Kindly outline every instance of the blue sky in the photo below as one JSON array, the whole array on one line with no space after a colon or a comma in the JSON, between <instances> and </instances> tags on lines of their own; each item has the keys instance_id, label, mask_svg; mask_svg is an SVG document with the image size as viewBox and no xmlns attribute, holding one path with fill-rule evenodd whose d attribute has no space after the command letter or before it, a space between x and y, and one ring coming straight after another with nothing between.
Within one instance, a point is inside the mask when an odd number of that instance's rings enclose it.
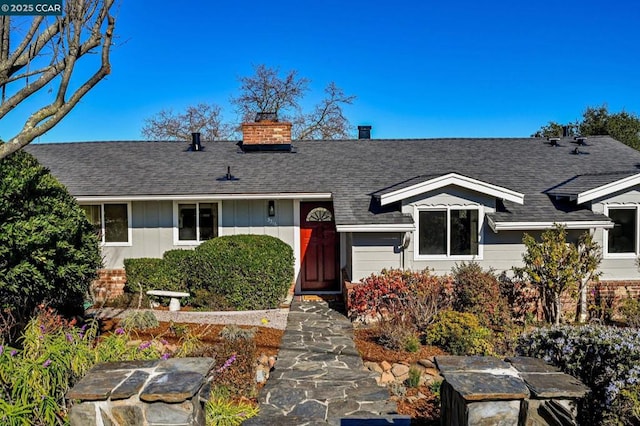
<instances>
[{"instance_id":1,"label":"blue sky","mask_svg":"<svg viewBox=\"0 0 640 426\"><path fill-rule=\"evenodd\" d=\"M236 118L227 100L238 91L238 77L252 74L252 65L263 64L286 71L292 69L311 80L308 107L319 99L330 80L358 99L345 110L352 124L370 124L373 138L528 136L548 121L566 122L578 118L586 107L607 103L611 111L624 110L640 114L640 24L640 3L633 1L492 1L319 1L155 1L122 0L117 11L117 44L112 51L112 72L56 128L40 138L40 142L63 141L140 139L143 120L163 108L183 109L186 105L204 102L220 104L229 120ZM9 139L35 104L27 103L0 122L0 138Z\"/></svg>"}]
</instances>

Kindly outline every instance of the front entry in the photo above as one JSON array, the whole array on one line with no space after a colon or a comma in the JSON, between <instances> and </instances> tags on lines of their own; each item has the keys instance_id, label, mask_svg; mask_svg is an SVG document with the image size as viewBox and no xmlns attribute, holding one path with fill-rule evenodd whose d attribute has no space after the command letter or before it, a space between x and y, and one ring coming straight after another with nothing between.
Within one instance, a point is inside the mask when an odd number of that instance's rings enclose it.
<instances>
[{"instance_id":1,"label":"front entry","mask_svg":"<svg viewBox=\"0 0 640 426\"><path fill-rule=\"evenodd\" d=\"M325 291L336 291L340 289L338 276L338 243L333 212L332 202L301 202L300 207L301 275L301 288L302 292Z\"/></svg>"}]
</instances>

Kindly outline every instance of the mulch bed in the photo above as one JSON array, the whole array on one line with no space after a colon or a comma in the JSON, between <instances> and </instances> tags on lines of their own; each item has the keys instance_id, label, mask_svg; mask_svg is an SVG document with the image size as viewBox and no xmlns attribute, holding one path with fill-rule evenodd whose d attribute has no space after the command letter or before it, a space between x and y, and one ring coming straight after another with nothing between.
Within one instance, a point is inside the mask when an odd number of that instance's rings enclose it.
<instances>
[{"instance_id":1,"label":"mulch bed","mask_svg":"<svg viewBox=\"0 0 640 426\"><path fill-rule=\"evenodd\" d=\"M385 348L377 343L377 334L375 328L359 328L354 330L355 340L356 345L364 361L380 362L385 361L392 363L395 362L403 362L414 363L421 359L429 358L429 357L446 354L440 348L433 346L422 346L419 351L412 353L404 351L395 351Z\"/></svg>"},{"instance_id":2,"label":"mulch bed","mask_svg":"<svg viewBox=\"0 0 640 426\"><path fill-rule=\"evenodd\" d=\"M137 339L144 340L150 340L154 338L161 338L172 344L177 344L180 340L180 336L190 332L195 335L205 344L213 344L220 343L219 333L224 327L224 325L199 324L189 323L173 324L169 322L160 322L158 327L144 330L137 330L133 334ZM285 331L276 329L263 327L254 327L258 330L255 337L258 355L264 354L268 356L277 355L281 339ZM101 325L101 330L104 332L114 331L118 326L118 319L103 319ZM254 328L247 326L243 326L240 328Z\"/></svg>"}]
</instances>

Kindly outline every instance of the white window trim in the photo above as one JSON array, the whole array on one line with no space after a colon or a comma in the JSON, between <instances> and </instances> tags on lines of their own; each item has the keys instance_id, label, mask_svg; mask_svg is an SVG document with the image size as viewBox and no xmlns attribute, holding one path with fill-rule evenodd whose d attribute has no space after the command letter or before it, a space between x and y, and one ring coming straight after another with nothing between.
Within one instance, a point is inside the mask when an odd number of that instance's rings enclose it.
<instances>
[{"instance_id":1,"label":"white window trim","mask_svg":"<svg viewBox=\"0 0 640 426\"><path fill-rule=\"evenodd\" d=\"M209 203L207 204L216 203L217 205L218 236L222 236L222 200L181 200L173 200L173 242L174 246L196 246L205 241L199 239L200 232L199 219L199 205L202 203ZM198 238L197 240L179 240L179 230L178 225L179 221L178 208L179 204L196 204L196 230Z\"/></svg>"},{"instance_id":2,"label":"white window trim","mask_svg":"<svg viewBox=\"0 0 640 426\"><path fill-rule=\"evenodd\" d=\"M480 205L437 205L435 206L414 206L414 212L415 232L416 236L413 238L414 250L414 260L418 261L431 260L483 260L483 229L485 217L484 210L484 206ZM478 210L478 255L450 255L450 210ZM419 220L419 213L422 211L446 211L447 228L446 232L447 250L447 254L427 255L423 255L419 254L420 225Z\"/></svg>"},{"instance_id":3,"label":"white window trim","mask_svg":"<svg viewBox=\"0 0 640 426\"><path fill-rule=\"evenodd\" d=\"M604 228L603 235L603 239L602 243L603 249L603 258L608 259L633 259L637 258L640 251L640 204L634 203L619 203L621 204L609 205L604 205L604 215L609 216L609 211L619 209L636 209L636 225L635 248L635 253L608 253L608 236L609 230Z\"/></svg>"},{"instance_id":4,"label":"white window trim","mask_svg":"<svg viewBox=\"0 0 640 426\"><path fill-rule=\"evenodd\" d=\"M100 235L101 239L100 244L105 247L128 247L133 245L132 238L132 208L130 200L126 202L122 201L122 202L89 203L78 203L84 205L96 205L100 206L100 218L101 222L100 227ZM128 242L106 242L105 239L106 232L105 231L105 220L104 205L110 205L113 204L127 204L127 225L128 230L127 237Z\"/></svg>"}]
</instances>

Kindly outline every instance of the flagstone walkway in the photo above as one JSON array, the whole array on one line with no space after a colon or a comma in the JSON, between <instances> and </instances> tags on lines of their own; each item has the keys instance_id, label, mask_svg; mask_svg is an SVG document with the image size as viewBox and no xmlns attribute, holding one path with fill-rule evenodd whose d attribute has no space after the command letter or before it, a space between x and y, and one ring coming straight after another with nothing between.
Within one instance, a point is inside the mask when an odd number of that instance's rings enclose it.
<instances>
[{"instance_id":1,"label":"flagstone walkway","mask_svg":"<svg viewBox=\"0 0 640 426\"><path fill-rule=\"evenodd\" d=\"M355 346L352 325L345 315L334 309L325 301L294 301L291 306L275 369L260 394L260 415L243 423L246 425L357 425L410 425L409 417L396 414L396 403L390 400L387 388L377 386L374 375L363 366L363 362Z\"/></svg>"}]
</instances>

